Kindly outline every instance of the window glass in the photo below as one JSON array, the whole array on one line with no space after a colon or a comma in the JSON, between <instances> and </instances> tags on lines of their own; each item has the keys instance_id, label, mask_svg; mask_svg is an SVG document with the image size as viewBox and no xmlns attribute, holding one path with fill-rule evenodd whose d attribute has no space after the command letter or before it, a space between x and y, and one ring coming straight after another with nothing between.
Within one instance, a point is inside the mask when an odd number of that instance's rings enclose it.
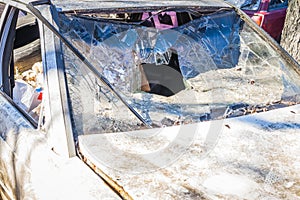
<instances>
[{"instance_id":1,"label":"window glass","mask_svg":"<svg viewBox=\"0 0 300 200\"><path fill-rule=\"evenodd\" d=\"M153 23L139 24L128 20L102 19L91 14L83 15L60 15L60 31L89 61L104 78L103 82L80 60L67 48L63 45L67 80L74 123L75 128L78 134L90 134L129 131L149 128L145 125L153 127L160 127L194 123L244 115L299 103L300 85L299 74L266 42L244 23L234 11L229 10L203 14L182 25L166 29L157 28ZM135 115L137 114L145 120L146 124L141 123ZM117 93L122 100L109 89L107 82ZM125 102L138 113L134 114L126 106Z\"/></svg>"}]
</instances>

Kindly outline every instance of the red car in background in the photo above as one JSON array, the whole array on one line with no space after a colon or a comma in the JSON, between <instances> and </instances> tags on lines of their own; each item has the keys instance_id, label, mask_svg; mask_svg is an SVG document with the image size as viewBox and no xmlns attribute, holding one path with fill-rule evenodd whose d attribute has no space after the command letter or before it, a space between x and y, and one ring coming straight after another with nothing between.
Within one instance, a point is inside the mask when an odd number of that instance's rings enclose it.
<instances>
[{"instance_id":1,"label":"red car in background","mask_svg":"<svg viewBox=\"0 0 300 200\"><path fill-rule=\"evenodd\" d=\"M286 10L288 5L288 0L246 0L241 6L240 8L246 13L260 26L274 38L275 40L280 41L282 29L283 29L286 14Z\"/></svg>"}]
</instances>

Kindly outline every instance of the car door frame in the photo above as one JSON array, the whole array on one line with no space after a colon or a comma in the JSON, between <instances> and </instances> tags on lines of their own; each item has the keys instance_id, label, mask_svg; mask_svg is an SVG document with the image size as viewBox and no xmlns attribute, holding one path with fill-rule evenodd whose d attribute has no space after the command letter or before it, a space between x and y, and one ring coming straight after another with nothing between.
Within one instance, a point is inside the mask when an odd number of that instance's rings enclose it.
<instances>
[{"instance_id":1,"label":"car door frame","mask_svg":"<svg viewBox=\"0 0 300 200\"><path fill-rule=\"evenodd\" d=\"M43 123L43 127L42 130L47 133L49 143L52 147L52 150L58 154L65 157L71 157L76 156L75 146L67 96L66 83L63 70L62 60L60 59L61 51L58 45L59 41L49 29L38 20L39 31L40 33L41 53L43 68L44 83L43 98L43 116L39 123ZM5 31L6 23L5 23L12 9L22 10L31 13L24 4L14 1L2 0L6 5L1 16L0 32L1 34ZM43 11L45 16L47 16L48 20L52 22L52 15L48 6ZM21 109L18 109L23 116L35 126L40 129L40 124L36 125L30 119ZM1 89L3 94L13 107L18 108L9 97L10 96L4 94L8 92ZM2 69L2 63L0 68L0 77L4 76ZM5 45L3 47L2 55L5 55ZM0 43L6 43L5 37ZM0 84L4 81L1 77ZM3 56L0 56L0 62L1 61Z\"/></svg>"},{"instance_id":2,"label":"car door frame","mask_svg":"<svg viewBox=\"0 0 300 200\"><path fill-rule=\"evenodd\" d=\"M49 135L49 139L52 144L53 150L58 154L65 157L72 157L76 156L75 144L68 98L67 89L64 71L64 64L62 58L62 53L61 42L49 28L39 21L41 48L44 72L45 102L45 108L46 128ZM53 12L51 12L49 5L44 5L39 8L43 16L54 26L56 26L53 20Z\"/></svg>"},{"instance_id":3,"label":"car door frame","mask_svg":"<svg viewBox=\"0 0 300 200\"><path fill-rule=\"evenodd\" d=\"M1 90L9 96L11 97L12 95L12 91L13 85L12 81L13 77L13 67L12 63L13 59L13 55L10 53L6 53L8 52L12 52L13 50L13 43L15 35L15 29L19 10L17 8L7 5L6 6L6 7L3 13L4 13L5 23L1 27L1 31L0 56L0 60L1 72L0 80Z\"/></svg>"}]
</instances>

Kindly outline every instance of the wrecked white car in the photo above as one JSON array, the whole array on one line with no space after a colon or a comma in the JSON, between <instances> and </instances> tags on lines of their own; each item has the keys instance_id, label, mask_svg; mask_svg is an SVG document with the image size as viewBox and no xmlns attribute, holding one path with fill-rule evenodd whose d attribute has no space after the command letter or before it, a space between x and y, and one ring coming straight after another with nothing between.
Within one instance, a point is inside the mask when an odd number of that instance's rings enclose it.
<instances>
[{"instance_id":1,"label":"wrecked white car","mask_svg":"<svg viewBox=\"0 0 300 200\"><path fill-rule=\"evenodd\" d=\"M250 18L237 8L218 0L168 1L57 1L2 0L0 59L0 135L0 198L5 199L257 199L268 198L281 199L296 199L300 197L300 120L300 67L270 36L263 32Z\"/></svg>"}]
</instances>

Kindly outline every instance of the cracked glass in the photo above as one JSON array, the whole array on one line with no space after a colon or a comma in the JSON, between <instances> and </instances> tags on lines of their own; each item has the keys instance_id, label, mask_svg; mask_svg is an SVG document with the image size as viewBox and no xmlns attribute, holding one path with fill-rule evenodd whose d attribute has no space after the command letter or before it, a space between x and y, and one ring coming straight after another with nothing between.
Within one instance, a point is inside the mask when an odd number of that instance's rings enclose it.
<instances>
[{"instance_id":1,"label":"cracked glass","mask_svg":"<svg viewBox=\"0 0 300 200\"><path fill-rule=\"evenodd\" d=\"M179 8L171 10L158 10L132 11L117 13L100 12L78 13L70 14L60 13L58 23L61 34L68 39L71 43L97 70L109 83L119 96L113 92L79 59L63 44L63 52L67 81L74 124L77 134L88 134L130 131L156 127L172 126L233 117L270 110L299 103L300 83L299 75L291 64L286 62L284 58L265 41L233 10L225 8L216 10ZM143 124L128 108L126 104L135 110L138 115L145 120Z\"/></svg>"}]
</instances>

